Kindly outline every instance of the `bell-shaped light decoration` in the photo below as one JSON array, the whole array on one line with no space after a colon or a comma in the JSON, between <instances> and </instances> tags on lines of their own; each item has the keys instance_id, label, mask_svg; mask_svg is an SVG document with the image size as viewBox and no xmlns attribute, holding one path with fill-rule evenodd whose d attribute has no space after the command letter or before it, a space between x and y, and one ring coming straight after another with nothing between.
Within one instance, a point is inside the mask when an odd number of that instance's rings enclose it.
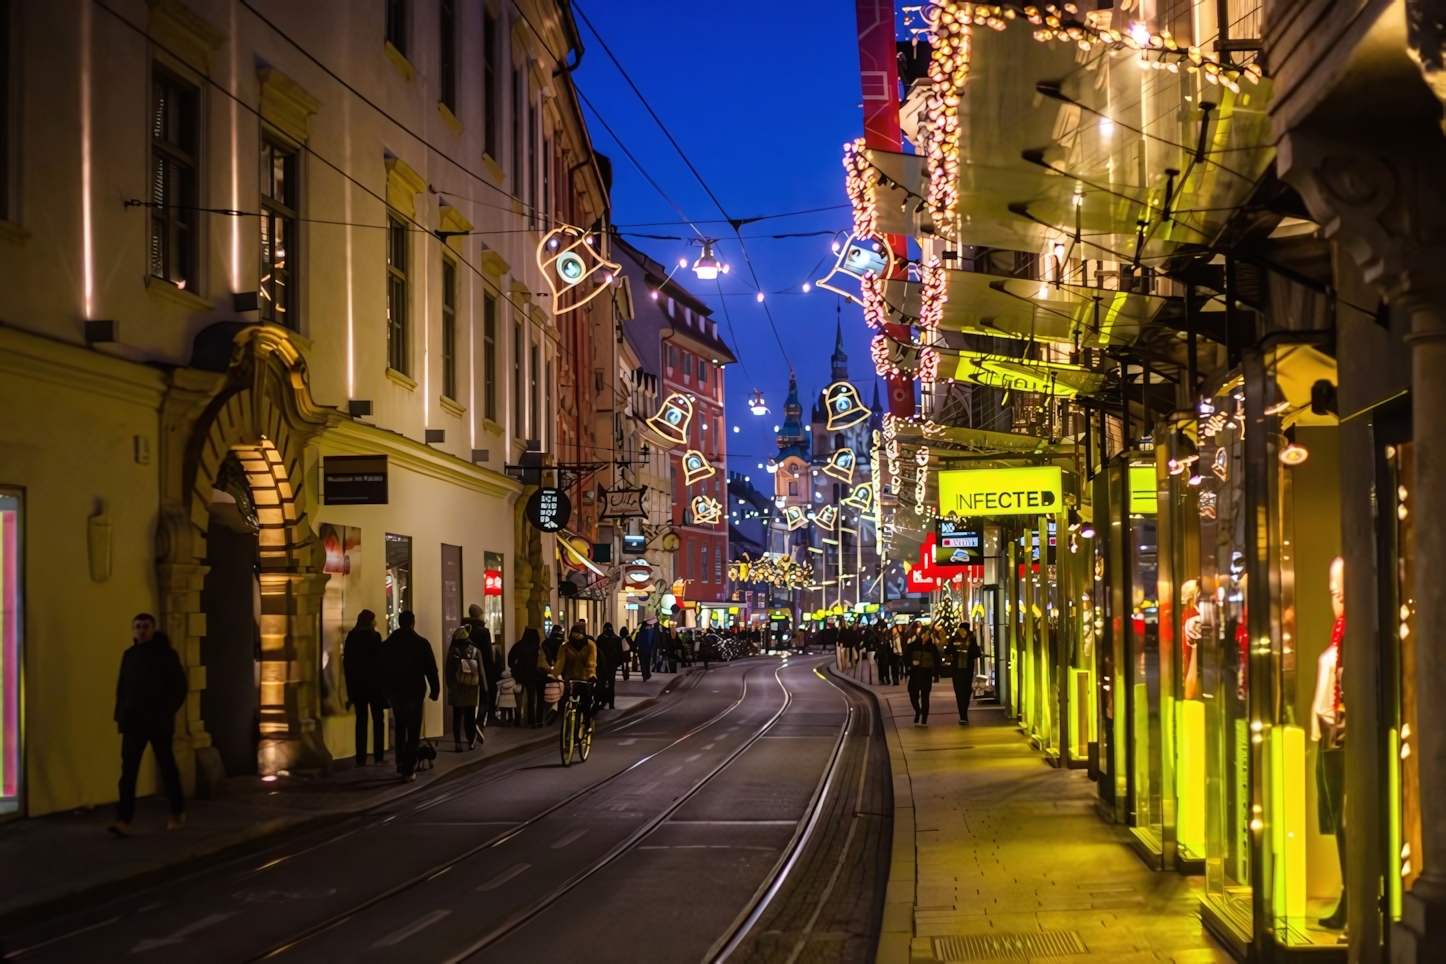
<instances>
[{"instance_id":1,"label":"bell-shaped light decoration","mask_svg":"<svg viewBox=\"0 0 1446 964\"><path fill-rule=\"evenodd\" d=\"M682 461L685 485L690 485L716 474L716 470L707 460L702 453L694 449L690 449L685 452Z\"/></svg>"},{"instance_id":2,"label":"bell-shaped light decoration","mask_svg":"<svg viewBox=\"0 0 1446 964\"><path fill-rule=\"evenodd\" d=\"M833 530L837 524L838 518L838 509L836 505L829 504L820 508L815 515L815 522L821 528L827 530Z\"/></svg>"},{"instance_id":3,"label":"bell-shaped light decoration","mask_svg":"<svg viewBox=\"0 0 1446 964\"><path fill-rule=\"evenodd\" d=\"M856 465L856 456L852 448L845 447L835 450L822 470L825 475L845 483L851 483Z\"/></svg>"},{"instance_id":4,"label":"bell-shaped light decoration","mask_svg":"<svg viewBox=\"0 0 1446 964\"><path fill-rule=\"evenodd\" d=\"M674 392L667 397L659 411L647 419L647 424L661 437L675 444L685 444L688 439L688 433L693 411L692 402L685 394Z\"/></svg>"},{"instance_id":5,"label":"bell-shaped light decoration","mask_svg":"<svg viewBox=\"0 0 1446 964\"><path fill-rule=\"evenodd\" d=\"M806 526L809 523L804 510L801 506L791 505L784 508L784 515L788 530L792 531Z\"/></svg>"},{"instance_id":6,"label":"bell-shaped light decoration","mask_svg":"<svg viewBox=\"0 0 1446 964\"><path fill-rule=\"evenodd\" d=\"M827 430L832 431L844 429L858 424L868 419L871 413L869 409L863 405L856 389L849 382L836 382L825 389L825 403L827 411Z\"/></svg>"}]
</instances>

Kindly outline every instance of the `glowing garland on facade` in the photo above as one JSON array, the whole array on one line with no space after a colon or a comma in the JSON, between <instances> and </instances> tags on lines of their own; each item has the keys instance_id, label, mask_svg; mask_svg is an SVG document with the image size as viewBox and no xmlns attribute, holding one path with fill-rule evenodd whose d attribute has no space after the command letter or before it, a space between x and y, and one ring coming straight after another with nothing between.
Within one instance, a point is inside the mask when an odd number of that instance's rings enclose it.
<instances>
[{"instance_id":1,"label":"glowing garland on facade","mask_svg":"<svg viewBox=\"0 0 1446 964\"><path fill-rule=\"evenodd\" d=\"M883 377L899 375L911 378L916 375L926 381L935 381L940 361L940 355L935 349L921 345L901 343L880 332L870 342L870 352L877 374Z\"/></svg>"},{"instance_id":2,"label":"glowing garland on facade","mask_svg":"<svg viewBox=\"0 0 1446 964\"><path fill-rule=\"evenodd\" d=\"M920 268L921 293L921 307L917 325L922 329L933 329L938 327L943 317L944 305L948 302L947 285L947 272L938 258L931 258Z\"/></svg>"},{"instance_id":3,"label":"glowing garland on facade","mask_svg":"<svg viewBox=\"0 0 1446 964\"><path fill-rule=\"evenodd\" d=\"M915 502L915 511L917 515L922 515L926 508L925 503L927 499L927 484L929 457L929 448L925 446L920 446L915 455L915 462L918 467L916 471Z\"/></svg>"},{"instance_id":4,"label":"glowing garland on facade","mask_svg":"<svg viewBox=\"0 0 1446 964\"><path fill-rule=\"evenodd\" d=\"M884 280L871 272L864 275L860 280L860 295L864 318L870 328L879 329L887 320L888 306L884 296Z\"/></svg>"},{"instance_id":5,"label":"glowing garland on facade","mask_svg":"<svg viewBox=\"0 0 1446 964\"><path fill-rule=\"evenodd\" d=\"M813 583L813 568L810 562L796 562L787 556L766 554L754 562L745 552L742 558L729 565L729 578L735 582L754 583L764 583L783 588L796 589L805 588Z\"/></svg>"},{"instance_id":6,"label":"glowing garland on facade","mask_svg":"<svg viewBox=\"0 0 1446 964\"><path fill-rule=\"evenodd\" d=\"M865 153L865 138L858 138L844 145L843 164L846 170L846 193L852 205L853 217L853 234L855 238L869 239L877 237L878 228L875 210L875 183L871 166Z\"/></svg>"}]
</instances>

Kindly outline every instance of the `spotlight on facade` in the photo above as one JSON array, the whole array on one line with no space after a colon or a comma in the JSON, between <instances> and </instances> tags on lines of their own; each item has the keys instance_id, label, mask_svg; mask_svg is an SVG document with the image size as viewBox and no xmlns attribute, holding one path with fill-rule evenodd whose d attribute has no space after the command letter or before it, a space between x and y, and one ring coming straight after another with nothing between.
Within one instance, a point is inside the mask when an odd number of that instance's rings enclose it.
<instances>
[{"instance_id":1,"label":"spotlight on facade","mask_svg":"<svg viewBox=\"0 0 1446 964\"><path fill-rule=\"evenodd\" d=\"M1279 461L1288 467L1298 466L1308 460L1309 452L1305 447L1295 442L1290 442L1279 450L1278 457Z\"/></svg>"},{"instance_id":2,"label":"spotlight on facade","mask_svg":"<svg viewBox=\"0 0 1446 964\"><path fill-rule=\"evenodd\" d=\"M692 269L699 280L707 281L716 280L721 269L721 265L712 252L711 242L704 242L704 249L702 254L694 263Z\"/></svg>"}]
</instances>

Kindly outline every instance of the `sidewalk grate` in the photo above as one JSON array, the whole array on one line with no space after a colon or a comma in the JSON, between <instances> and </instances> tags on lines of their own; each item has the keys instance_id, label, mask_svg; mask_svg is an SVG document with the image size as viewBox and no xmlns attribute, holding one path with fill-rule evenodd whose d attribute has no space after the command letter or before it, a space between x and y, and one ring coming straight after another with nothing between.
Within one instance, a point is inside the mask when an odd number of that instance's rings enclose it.
<instances>
[{"instance_id":1,"label":"sidewalk grate","mask_svg":"<svg viewBox=\"0 0 1446 964\"><path fill-rule=\"evenodd\" d=\"M932 938L933 959L940 962L1035 961L1041 959L1089 953L1078 931L1047 931L1033 933L986 935L949 935Z\"/></svg>"}]
</instances>

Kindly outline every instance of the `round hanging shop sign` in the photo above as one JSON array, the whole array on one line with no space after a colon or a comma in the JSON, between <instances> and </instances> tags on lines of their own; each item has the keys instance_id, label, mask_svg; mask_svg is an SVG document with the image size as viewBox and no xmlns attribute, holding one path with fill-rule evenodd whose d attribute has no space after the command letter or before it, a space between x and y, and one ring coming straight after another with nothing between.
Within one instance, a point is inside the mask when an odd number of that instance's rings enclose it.
<instances>
[{"instance_id":1,"label":"round hanging shop sign","mask_svg":"<svg viewBox=\"0 0 1446 964\"><path fill-rule=\"evenodd\" d=\"M531 495L526 504L525 510L528 521L541 532L555 533L566 525L570 518L571 510L570 501L564 492L556 488L546 487L538 490Z\"/></svg>"}]
</instances>

